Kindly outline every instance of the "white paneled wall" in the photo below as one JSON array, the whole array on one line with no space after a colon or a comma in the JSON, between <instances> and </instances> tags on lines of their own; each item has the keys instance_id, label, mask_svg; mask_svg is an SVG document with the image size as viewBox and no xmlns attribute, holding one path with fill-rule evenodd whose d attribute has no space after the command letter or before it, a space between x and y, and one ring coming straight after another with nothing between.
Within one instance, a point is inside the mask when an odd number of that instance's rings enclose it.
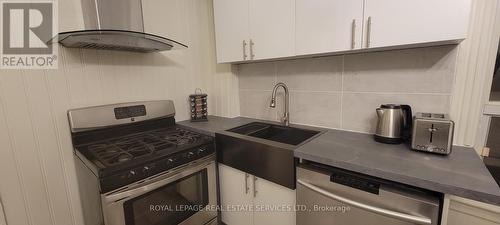
<instances>
[{"instance_id":1,"label":"white paneled wall","mask_svg":"<svg viewBox=\"0 0 500 225\"><path fill-rule=\"evenodd\" d=\"M376 121L375 109L381 104L389 103L410 104L415 111L449 113L456 61L458 53L456 45L436 47L346 55L253 64L244 64L239 66L238 76L239 78L241 115L265 119L276 120L281 117L283 104L280 98L275 109L269 108L272 88L278 82L283 82L287 84L290 90L290 118L292 123L311 125L370 133L374 132Z\"/></svg>"},{"instance_id":2,"label":"white paneled wall","mask_svg":"<svg viewBox=\"0 0 500 225\"><path fill-rule=\"evenodd\" d=\"M83 225L74 165L71 139L66 115L67 109L103 104L143 100L168 99L174 100L177 112L176 119L183 120L188 118L187 96L195 91L195 87L201 87L209 96L209 109L211 114L226 116L239 115L237 79L228 65L216 65L211 1L199 0L167 0L178 7L166 8L164 13L181 8L182 12L171 12L178 17L168 21L157 21L168 30L171 23L182 23L184 26L173 25L177 37L186 38L180 41L190 46L187 50L148 54L59 48L59 70L0 70L0 195L9 225ZM60 30L79 29L83 27L79 5L79 0L59 0Z\"/></svg>"},{"instance_id":3,"label":"white paneled wall","mask_svg":"<svg viewBox=\"0 0 500 225\"><path fill-rule=\"evenodd\" d=\"M473 0L472 11L470 18L469 30L467 39L461 43L456 75L456 84L453 92L452 111L451 115L457 123L454 140L455 144L473 146L480 152L485 143L485 138L487 130L488 118L482 115L483 105L488 102L500 32L500 6L498 0Z\"/></svg>"}]
</instances>

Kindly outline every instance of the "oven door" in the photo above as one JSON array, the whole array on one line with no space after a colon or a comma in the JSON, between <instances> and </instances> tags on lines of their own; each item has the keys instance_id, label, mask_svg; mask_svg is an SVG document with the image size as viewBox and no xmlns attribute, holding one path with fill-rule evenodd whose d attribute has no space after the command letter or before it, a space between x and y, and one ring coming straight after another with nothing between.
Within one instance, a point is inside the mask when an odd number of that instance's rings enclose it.
<instances>
[{"instance_id":1,"label":"oven door","mask_svg":"<svg viewBox=\"0 0 500 225\"><path fill-rule=\"evenodd\" d=\"M176 225L205 224L215 219L217 215L216 211L212 210L216 204L217 199L216 194L216 187L215 164L213 160L209 160L187 165L169 172L152 177L121 189L116 190L102 195L102 201L105 225Z\"/></svg>"}]
</instances>

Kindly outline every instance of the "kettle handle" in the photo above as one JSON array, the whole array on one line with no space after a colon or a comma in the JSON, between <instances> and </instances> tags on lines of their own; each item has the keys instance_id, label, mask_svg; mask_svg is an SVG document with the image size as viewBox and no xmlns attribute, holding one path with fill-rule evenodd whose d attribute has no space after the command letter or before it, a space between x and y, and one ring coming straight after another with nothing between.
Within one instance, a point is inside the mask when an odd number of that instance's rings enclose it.
<instances>
[{"instance_id":1,"label":"kettle handle","mask_svg":"<svg viewBox=\"0 0 500 225\"><path fill-rule=\"evenodd\" d=\"M384 112L384 110L380 108L377 108L376 111L377 116L380 118L383 116Z\"/></svg>"},{"instance_id":2,"label":"kettle handle","mask_svg":"<svg viewBox=\"0 0 500 225\"><path fill-rule=\"evenodd\" d=\"M413 124L413 119L411 106L407 105L401 105L401 110L402 108L404 118L403 133L402 137L407 140L409 140L411 136L411 131Z\"/></svg>"}]
</instances>

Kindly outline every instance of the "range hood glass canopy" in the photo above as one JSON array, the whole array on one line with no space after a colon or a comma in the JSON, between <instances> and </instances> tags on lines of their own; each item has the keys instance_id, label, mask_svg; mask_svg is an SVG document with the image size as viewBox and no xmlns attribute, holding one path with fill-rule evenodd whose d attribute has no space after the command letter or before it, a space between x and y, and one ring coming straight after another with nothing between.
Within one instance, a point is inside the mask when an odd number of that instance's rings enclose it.
<instances>
[{"instance_id":1,"label":"range hood glass canopy","mask_svg":"<svg viewBox=\"0 0 500 225\"><path fill-rule=\"evenodd\" d=\"M155 35L133 31L125 30L80 30L82 31L62 32L53 40L58 42L65 47L72 48L85 48L109 50L116 50L140 52L146 53L153 52L187 48L187 46L181 43L162 37Z\"/></svg>"},{"instance_id":2,"label":"range hood glass canopy","mask_svg":"<svg viewBox=\"0 0 500 225\"><path fill-rule=\"evenodd\" d=\"M81 4L84 27L82 30L64 32L59 34L50 41L51 43L58 42L65 47L74 48L85 48L115 50L142 52L153 52L177 49L182 48L187 48L187 46L167 38L147 33L144 27L144 20L143 3L154 4L148 0L145 1L141 0L79 0ZM155 7L151 5L145 8ZM150 18L155 16L148 14ZM162 33L160 30L156 32ZM150 14L155 12L149 12Z\"/></svg>"}]
</instances>

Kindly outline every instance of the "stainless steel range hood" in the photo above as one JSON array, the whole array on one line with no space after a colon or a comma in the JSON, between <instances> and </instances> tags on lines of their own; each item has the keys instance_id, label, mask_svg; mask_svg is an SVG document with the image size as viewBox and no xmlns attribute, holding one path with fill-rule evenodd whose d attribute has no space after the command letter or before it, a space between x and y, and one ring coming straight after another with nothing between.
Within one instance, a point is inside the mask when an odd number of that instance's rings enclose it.
<instances>
[{"instance_id":1,"label":"stainless steel range hood","mask_svg":"<svg viewBox=\"0 0 500 225\"><path fill-rule=\"evenodd\" d=\"M188 47L185 45L167 38L151 34L145 33L142 6L142 0L81 0L85 26L85 30L71 31L59 33L52 41L58 42L65 47L72 48L85 48L129 51L140 52L153 52L169 50Z\"/></svg>"}]
</instances>

